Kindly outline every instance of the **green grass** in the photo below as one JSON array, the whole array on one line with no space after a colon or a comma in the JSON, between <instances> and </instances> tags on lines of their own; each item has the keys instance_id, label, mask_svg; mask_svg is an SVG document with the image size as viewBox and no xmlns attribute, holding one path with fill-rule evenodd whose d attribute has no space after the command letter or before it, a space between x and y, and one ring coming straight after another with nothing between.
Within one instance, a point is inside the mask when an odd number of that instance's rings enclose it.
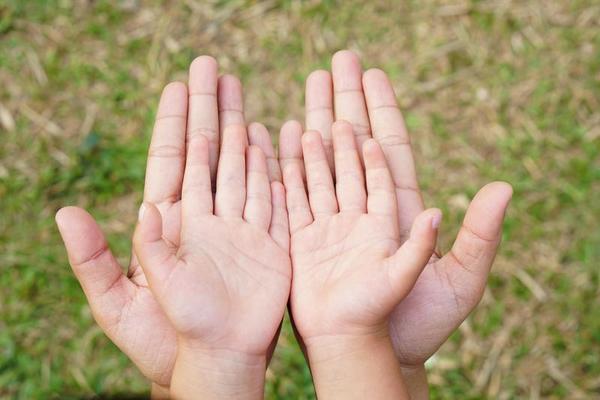
<instances>
[{"instance_id":1,"label":"green grass","mask_svg":"<svg viewBox=\"0 0 600 400\"><path fill-rule=\"evenodd\" d=\"M105 228L114 251L126 263L130 247L129 239L141 196L145 157L154 111L162 85L173 79L185 79L187 65L197 54L214 54L225 71L241 75L246 89L248 119L264 122L274 132L286 118L302 118L302 80L312 68L327 67L332 52L346 46L362 54L366 66L382 66L392 77L413 138L421 181L427 203L445 210L442 245L447 248L461 221L467 200L486 182L498 178L513 183L516 192L505 225L505 240L481 305L431 362L429 373L433 398L567 398L600 396L600 316L598 312L600 244L600 190L600 61L599 8L590 1L537 1L512 3L472 1L455 8L436 1L377 2L337 1L211 1L190 9L189 3L134 2L22 1L0 0L0 182L0 397L21 399L44 398L75 398L147 393L147 383L94 323L82 293L69 268L52 216L62 205L77 204L90 210ZM268 376L268 398L314 398L309 374L287 322Z\"/></svg>"}]
</instances>

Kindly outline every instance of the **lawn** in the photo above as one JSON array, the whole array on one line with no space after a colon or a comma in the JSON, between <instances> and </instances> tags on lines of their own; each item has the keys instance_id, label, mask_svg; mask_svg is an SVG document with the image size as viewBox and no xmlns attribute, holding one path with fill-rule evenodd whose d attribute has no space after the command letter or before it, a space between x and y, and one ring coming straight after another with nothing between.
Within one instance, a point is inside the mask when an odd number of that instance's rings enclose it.
<instances>
[{"instance_id":1,"label":"lawn","mask_svg":"<svg viewBox=\"0 0 600 400\"><path fill-rule=\"evenodd\" d=\"M240 76L245 86L247 118L265 123L274 134L287 118L303 119L303 79L314 68L328 67L332 53L345 47L360 53L366 67L379 66L391 75L412 136L426 204L443 208L442 248L449 248L471 196L487 181L500 179L510 182L516 191L505 224L504 240L481 305L427 364L433 399L600 398L600 229L600 5L593 1L304 1L182 1L0 0L0 398L24 399L113 397L147 395L148 383L94 323L80 287L71 272L52 216L61 206L73 204L87 208L100 222L123 265L128 261L131 233L141 199L146 150L160 90L169 80L185 80L189 63L197 54L215 55L223 70ZM287 322L268 373L267 397L271 399L314 399L309 373Z\"/></svg>"}]
</instances>

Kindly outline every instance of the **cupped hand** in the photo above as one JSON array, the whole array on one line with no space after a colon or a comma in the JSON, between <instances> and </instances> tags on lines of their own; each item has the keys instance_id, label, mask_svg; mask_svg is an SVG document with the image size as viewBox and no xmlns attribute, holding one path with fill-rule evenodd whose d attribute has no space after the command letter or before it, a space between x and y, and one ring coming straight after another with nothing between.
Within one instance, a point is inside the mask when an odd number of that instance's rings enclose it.
<instances>
[{"instance_id":1,"label":"cupped hand","mask_svg":"<svg viewBox=\"0 0 600 400\"><path fill-rule=\"evenodd\" d=\"M109 337L137 366L146 377L158 385L169 386L177 350L175 331L148 287L147 279L133 252L127 275L123 274L122 269L111 252L102 231L91 215L78 207L65 207L57 213L56 220L67 249L71 265L84 290L95 319ZM181 189L186 158L186 139L200 135L208 139L211 176L215 180L220 137L226 126L244 123L242 88L238 79L230 75L217 76L217 62L210 57L202 56L191 63L188 85L176 82L166 86L163 91L156 116L148 158L143 201L155 204L161 216L164 238L174 245L180 244L181 210ZM268 132L261 124L251 124L248 131L250 143L260 146L268 156L270 180L279 179L279 170L273 159L274 155Z\"/></svg>"},{"instance_id":2,"label":"cupped hand","mask_svg":"<svg viewBox=\"0 0 600 400\"><path fill-rule=\"evenodd\" d=\"M351 125L344 122L336 122L332 128L336 183L335 187L321 138L317 132L310 131L301 136L307 187L305 191L300 164L288 164L283 170L284 183L286 187L291 231L291 255L294 274L290 299L292 313L297 330L306 344L324 336L368 336L386 331L389 315L398 302L407 295L434 250L441 215L439 210L427 210L415 219L409 238L400 246L396 199L392 180L381 148L374 140L364 141L363 148L365 171L363 171ZM300 139L292 133L282 139L287 142Z\"/></svg>"},{"instance_id":3,"label":"cupped hand","mask_svg":"<svg viewBox=\"0 0 600 400\"><path fill-rule=\"evenodd\" d=\"M481 299L500 240L504 215L512 194L511 186L502 182L494 182L483 187L471 202L458 235L450 251L441 258L434 254L410 293L395 309L390 326L390 331L398 358L402 364L408 367L422 365L446 340L471 312ZM398 206L398 220L402 241L406 239L415 218L425 209L420 191L409 137L391 84L383 71L374 68L363 73L358 57L350 51L340 51L333 56L331 73L321 70L311 73L306 82L306 129L318 131L322 136L330 168L334 169L331 127L335 120L346 120L352 124L358 146L372 136L381 145L392 175ZM302 153L299 145L293 140L280 140L281 166L302 163ZM298 123L287 123L282 131L297 133L301 129Z\"/></svg>"},{"instance_id":4,"label":"cupped hand","mask_svg":"<svg viewBox=\"0 0 600 400\"><path fill-rule=\"evenodd\" d=\"M134 247L152 291L177 333L179 350L174 369L171 393L185 399L197 393L223 398L223 383L209 378L225 371L228 376L238 370L240 362L249 364L250 375L246 370L239 373L244 376L258 377L247 391L262 394L262 382L256 383L264 374L269 347L277 333L285 311L291 283L291 268L289 254L289 232L284 189L280 182L270 183L266 157L258 146L248 146L245 126L229 126L224 131L220 152L214 201L209 164L209 141L200 134L189 139L181 202L182 223L179 245L174 245L164 238L161 214L154 204L145 201L140 210L139 223L134 236ZM239 377L228 382L235 386L235 392L227 395L238 395L237 383L244 378ZM203 366L198 373L193 372L199 364Z\"/></svg>"}]
</instances>

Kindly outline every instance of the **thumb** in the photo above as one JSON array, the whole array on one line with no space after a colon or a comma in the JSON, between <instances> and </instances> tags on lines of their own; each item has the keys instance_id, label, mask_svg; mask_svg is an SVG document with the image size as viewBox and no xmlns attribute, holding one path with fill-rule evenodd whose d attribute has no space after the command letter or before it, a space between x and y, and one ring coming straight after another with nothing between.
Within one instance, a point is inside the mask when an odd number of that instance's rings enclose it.
<instances>
[{"instance_id":1,"label":"thumb","mask_svg":"<svg viewBox=\"0 0 600 400\"><path fill-rule=\"evenodd\" d=\"M58 211L55 218L60 233L65 245L70 263L75 274L94 307L94 300L110 291L119 291L124 286L116 284L125 277L120 266L110 250L104 235L93 217L83 209L76 207L64 207ZM125 291L118 296L125 295Z\"/></svg>"},{"instance_id":2,"label":"thumb","mask_svg":"<svg viewBox=\"0 0 600 400\"><path fill-rule=\"evenodd\" d=\"M162 218L160 213L154 204L145 201L140 208L138 217L139 221L133 239L134 251L147 278L150 285L163 282L175 266L177 261L176 254L176 248L168 244L162 237Z\"/></svg>"},{"instance_id":3,"label":"thumb","mask_svg":"<svg viewBox=\"0 0 600 400\"><path fill-rule=\"evenodd\" d=\"M438 229L442 216L440 209L432 208L421 212L415 219L412 226L408 240L391 256L386 261L390 282L396 296L396 303L400 301L409 293L412 288L431 257L436 245Z\"/></svg>"}]
</instances>

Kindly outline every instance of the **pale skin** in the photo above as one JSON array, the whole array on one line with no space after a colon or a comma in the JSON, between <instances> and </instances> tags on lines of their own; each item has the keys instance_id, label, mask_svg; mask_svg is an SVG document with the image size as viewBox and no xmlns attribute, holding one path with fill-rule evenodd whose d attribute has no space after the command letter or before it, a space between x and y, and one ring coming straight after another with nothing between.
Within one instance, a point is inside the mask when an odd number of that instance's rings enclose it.
<instances>
[{"instance_id":1,"label":"pale skin","mask_svg":"<svg viewBox=\"0 0 600 400\"><path fill-rule=\"evenodd\" d=\"M450 251L442 257L434 253L410 293L394 310L390 324L390 335L413 398L427 398L428 394L424 363L447 339L450 334L460 325L480 301L501 238L502 224L512 193L512 188L504 182L494 182L484 186L476 195L469 206L461 228ZM320 70L310 74L306 81L306 129L318 131L322 137L330 168L334 168L331 128L333 121L346 120L352 124L358 145L372 137L381 145L393 178L398 206L398 222L403 242L415 219L424 209L409 137L391 84L383 70L373 69L363 72L358 57L350 51L340 51L332 58L332 72ZM282 164L302 164L302 153L299 136L302 127L292 121L284 126L279 150Z\"/></svg>"},{"instance_id":2,"label":"pale skin","mask_svg":"<svg viewBox=\"0 0 600 400\"><path fill-rule=\"evenodd\" d=\"M56 220L67 250L72 268L83 288L96 321L109 337L136 365L152 383L152 398L167 398L177 351L177 336L175 330L157 302L149 287L145 274L133 252L126 276L108 247L106 240L100 228L91 215L78 207L65 207L57 213ZM177 82L167 85L163 91L157 113L149 152L143 199L157 207L161 215L165 239L176 246L180 244L181 218L181 194L186 158L186 138L203 134L209 141L209 159L212 181L215 182L220 137L227 126L244 124L242 88L238 79L230 75L218 76L217 63L212 57L201 56L191 64L188 85ZM260 147L266 155L270 181L281 180L278 165L268 132L262 125L254 123L248 126L248 139L250 144ZM269 349L271 354L276 342L276 336Z\"/></svg>"},{"instance_id":3,"label":"pale skin","mask_svg":"<svg viewBox=\"0 0 600 400\"><path fill-rule=\"evenodd\" d=\"M434 251L441 214L437 209L426 210L415 219L409 237L401 246L394 186L381 147L372 139L363 142L364 174L351 124L337 121L332 129L336 181L335 186L321 137L318 132L310 131L301 136L306 182L305 187L300 163L288 164L282 171L287 194L291 239L290 251L294 276L290 298L291 309L298 333L305 343L317 394L320 399L374 399L407 398L399 364L393 355L392 344L388 334L388 320L393 309L409 292Z\"/></svg>"}]
</instances>

